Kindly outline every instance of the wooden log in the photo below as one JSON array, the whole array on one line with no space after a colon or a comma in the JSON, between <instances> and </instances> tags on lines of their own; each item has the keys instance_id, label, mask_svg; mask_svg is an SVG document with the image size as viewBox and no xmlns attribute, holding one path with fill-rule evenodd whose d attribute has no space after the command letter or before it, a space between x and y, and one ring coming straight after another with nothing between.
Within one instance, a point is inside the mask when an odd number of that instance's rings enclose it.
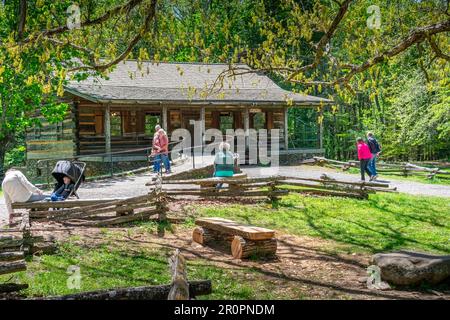
<instances>
[{"instance_id":1,"label":"wooden log","mask_svg":"<svg viewBox=\"0 0 450 320\"><path fill-rule=\"evenodd\" d=\"M256 240L264 240L273 238L275 234L274 230L248 225L241 224L234 221L221 218L214 217L212 218L201 218L196 220L195 224L204 228L220 232L221 233L235 235L239 235L247 239Z\"/></svg>"},{"instance_id":2,"label":"wooden log","mask_svg":"<svg viewBox=\"0 0 450 320\"><path fill-rule=\"evenodd\" d=\"M41 221L54 220L58 221L77 218L83 218L88 217L93 215L97 215L109 213L126 212L133 211L137 209L144 208L155 207L154 203L148 202L144 202L136 204L121 205L119 211L118 206L109 206L106 208L86 210L82 208L78 209L81 211L67 215L65 214L59 215L59 211L39 211L30 213L30 215Z\"/></svg>"},{"instance_id":3,"label":"wooden log","mask_svg":"<svg viewBox=\"0 0 450 320\"><path fill-rule=\"evenodd\" d=\"M322 190L310 188L304 188L302 189L294 190L290 190L291 192L302 193L318 195L329 196L337 196L354 198L361 199L367 199L368 197L367 193L341 192L343 191Z\"/></svg>"},{"instance_id":4,"label":"wooden log","mask_svg":"<svg viewBox=\"0 0 450 320\"><path fill-rule=\"evenodd\" d=\"M277 242L275 238L264 240L259 240L257 241L246 239L240 236L235 236L232 242L231 246L231 250L232 254L235 259L244 259L253 256L275 256L277 248Z\"/></svg>"},{"instance_id":5,"label":"wooden log","mask_svg":"<svg viewBox=\"0 0 450 320\"><path fill-rule=\"evenodd\" d=\"M231 245L232 240L234 239L234 235L223 233L210 229L202 227L196 227L193 231L193 241L202 245L207 245L216 243L222 245Z\"/></svg>"},{"instance_id":6,"label":"wooden log","mask_svg":"<svg viewBox=\"0 0 450 320\"><path fill-rule=\"evenodd\" d=\"M21 261L17 261L6 263L1 263L0 266L0 275L18 272L26 270L26 264L24 260L19 260Z\"/></svg>"},{"instance_id":7,"label":"wooden log","mask_svg":"<svg viewBox=\"0 0 450 320\"><path fill-rule=\"evenodd\" d=\"M14 251L12 252L0 252L0 262L9 262L13 261L22 260L24 259L24 252L22 251Z\"/></svg>"},{"instance_id":8,"label":"wooden log","mask_svg":"<svg viewBox=\"0 0 450 320\"><path fill-rule=\"evenodd\" d=\"M4 283L0 284L0 293L10 293L20 291L28 288L29 287L28 284L23 284L7 283Z\"/></svg>"},{"instance_id":9,"label":"wooden log","mask_svg":"<svg viewBox=\"0 0 450 320\"><path fill-rule=\"evenodd\" d=\"M63 224L72 225L82 226L101 227L108 226L126 223L146 219L152 216L160 213L160 210L155 209L145 211L136 213L131 215L109 218L101 220L95 221L84 221L80 223L77 223L73 221L67 221Z\"/></svg>"},{"instance_id":10,"label":"wooden log","mask_svg":"<svg viewBox=\"0 0 450 320\"><path fill-rule=\"evenodd\" d=\"M187 280L186 267L186 260L180 253L178 248L175 253L169 260L170 271L172 275L172 279L171 288L167 300L189 300L189 285Z\"/></svg>"},{"instance_id":11,"label":"wooden log","mask_svg":"<svg viewBox=\"0 0 450 320\"><path fill-rule=\"evenodd\" d=\"M134 205L139 205L147 202L144 202L145 200L150 201L152 197L145 195L124 200L116 201L110 203L97 205L94 206L84 207L80 209L70 210L58 215L54 216L54 220L62 220L70 218L70 219L87 217L89 215L109 212L109 208L104 207L114 207L114 208L118 205L129 205L130 208Z\"/></svg>"},{"instance_id":12,"label":"wooden log","mask_svg":"<svg viewBox=\"0 0 450 320\"><path fill-rule=\"evenodd\" d=\"M34 298L31 300L167 300L171 287L171 285L159 285L157 286L149 286L113 289L109 290L101 290L60 296L39 298ZM212 292L211 280L202 280L200 281L188 281L189 287L189 295L191 299L197 296L207 295Z\"/></svg>"},{"instance_id":13,"label":"wooden log","mask_svg":"<svg viewBox=\"0 0 450 320\"><path fill-rule=\"evenodd\" d=\"M296 177L291 177L283 176L278 179L277 184L277 185L282 184L287 184L291 181L294 183L299 180L302 181L309 181L322 183L335 184L350 185L364 187L370 186L371 187L389 188L389 184L373 182L359 182L343 181L327 179L302 178Z\"/></svg>"},{"instance_id":14,"label":"wooden log","mask_svg":"<svg viewBox=\"0 0 450 320\"><path fill-rule=\"evenodd\" d=\"M22 237L8 236L0 236L0 250L13 248L17 248L23 245L23 239Z\"/></svg>"},{"instance_id":15,"label":"wooden log","mask_svg":"<svg viewBox=\"0 0 450 320\"><path fill-rule=\"evenodd\" d=\"M47 242L37 242L32 244L29 248L29 254L36 255L46 254L45 255L53 254L58 251L58 247L56 243L55 242L51 242L45 241Z\"/></svg>"},{"instance_id":16,"label":"wooden log","mask_svg":"<svg viewBox=\"0 0 450 320\"><path fill-rule=\"evenodd\" d=\"M16 203L12 204L14 209L40 209L61 208L77 208L85 206L95 205L103 203L107 203L115 201L125 200L125 198L113 198L111 199L83 199L71 200L52 202L44 202L22 203Z\"/></svg>"}]
</instances>

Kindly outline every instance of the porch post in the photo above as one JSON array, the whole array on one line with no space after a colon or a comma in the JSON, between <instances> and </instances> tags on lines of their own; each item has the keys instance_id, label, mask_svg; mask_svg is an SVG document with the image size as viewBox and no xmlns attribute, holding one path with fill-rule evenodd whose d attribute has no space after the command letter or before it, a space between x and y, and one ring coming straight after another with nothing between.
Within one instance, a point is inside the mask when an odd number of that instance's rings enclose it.
<instances>
[{"instance_id":1,"label":"porch post","mask_svg":"<svg viewBox=\"0 0 450 320\"><path fill-rule=\"evenodd\" d=\"M204 106L202 106L200 112L201 130L202 142L202 146L204 142L203 139L205 132L206 128L205 130L206 124L205 126L206 111Z\"/></svg>"},{"instance_id":2,"label":"porch post","mask_svg":"<svg viewBox=\"0 0 450 320\"><path fill-rule=\"evenodd\" d=\"M111 151L111 126L110 115L111 117L110 109L110 105L108 104L105 105L104 121L104 125L105 143L105 153L110 153Z\"/></svg>"},{"instance_id":3,"label":"porch post","mask_svg":"<svg viewBox=\"0 0 450 320\"><path fill-rule=\"evenodd\" d=\"M162 111L162 124L161 124L163 129L167 131L168 131L168 110L167 106L163 106Z\"/></svg>"},{"instance_id":4,"label":"porch post","mask_svg":"<svg viewBox=\"0 0 450 320\"><path fill-rule=\"evenodd\" d=\"M320 122L319 132L320 136L319 137L320 149L323 149L323 119L321 123Z\"/></svg>"},{"instance_id":5,"label":"porch post","mask_svg":"<svg viewBox=\"0 0 450 320\"><path fill-rule=\"evenodd\" d=\"M284 134L285 150L288 150L288 108L285 108L284 111Z\"/></svg>"},{"instance_id":6,"label":"porch post","mask_svg":"<svg viewBox=\"0 0 450 320\"><path fill-rule=\"evenodd\" d=\"M245 140L245 146L248 147L249 145L249 138L250 116L249 109L246 105L244 113L244 122Z\"/></svg>"}]
</instances>

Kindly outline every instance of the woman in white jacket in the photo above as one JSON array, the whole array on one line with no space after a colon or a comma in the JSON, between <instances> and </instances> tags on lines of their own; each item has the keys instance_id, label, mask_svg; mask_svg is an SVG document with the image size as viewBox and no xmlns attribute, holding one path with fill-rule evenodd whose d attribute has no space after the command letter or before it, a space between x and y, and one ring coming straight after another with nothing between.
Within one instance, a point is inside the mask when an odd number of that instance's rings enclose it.
<instances>
[{"instance_id":1,"label":"woman in white jacket","mask_svg":"<svg viewBox=\"0 0 450 320\"><path fill-rule=\"evenodd\" d=\"M27 178L23 174L21 171L14 169L9 169L6 173L4 179L2 183L2 188L4 195L8 218L10 226L12 223L12 215L13 211L12 207L12 203L17 203L34 202L43 200L49 195L44 195L42 191L29 182Z\"/></svg>"}]
</instances>

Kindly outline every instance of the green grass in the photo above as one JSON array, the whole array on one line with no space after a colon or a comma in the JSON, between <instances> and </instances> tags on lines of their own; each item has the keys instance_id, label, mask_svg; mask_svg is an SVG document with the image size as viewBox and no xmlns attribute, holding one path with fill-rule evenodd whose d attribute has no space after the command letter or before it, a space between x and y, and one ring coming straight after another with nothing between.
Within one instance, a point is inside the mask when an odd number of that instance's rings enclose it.
<instances>
[{"instance_id":1,"label":"green grass","mask_svg":"<svg viewBox=\"0 0 450 320\"><path fill-rule=\"evenodd\" d=\"M74 237L72 241L61 244L58 254L31 258L27 264L27 271L14 274L12 280L10 275L0 276L0 283L9 280L13 282L29 284L29 288L21 292L28 296L45 296L60 295L93 290L134 286L170 284L168 257L173 253L173 249L167 248L143 248L131 242L123 243L124 238L113 231L104 234L107 238L107 243L91 248L84 247L76 243L80 238ZM294 289L281 295L275 295L275 284L265 278L257 271L250 268L223 268L203 259L188 260L188 279L193 280L211 279L213 287L213 294L197 298L202 299L280 299L284 298L299 299L303 297ZM71 266L76 266L80 268L81 280L81 289L69 289L67 282L70 275L67 270Z\"/></svg>"},{"instance_id":2,"label":"green grass","mask_svg":"<svg viewBox=\"0 0 450 320\"><path fill-rule=\"evenodd\" d=\"M290 234L314 236L324 239L332 240L330 249L339 252L366 252L371 253L403 249L415 249L430 252L450 254L450 198L422 197L400 194L379 194L370 195L369 200L357 200L348 198L332 197L315 197L292 194L282 199L277 209L273 209L266 205L250 205L246 206L235 204L225 206L195 207L196 214L202 216L214 216L232 219L242 222L274 229Z\"/></svg>"}]
</instances>

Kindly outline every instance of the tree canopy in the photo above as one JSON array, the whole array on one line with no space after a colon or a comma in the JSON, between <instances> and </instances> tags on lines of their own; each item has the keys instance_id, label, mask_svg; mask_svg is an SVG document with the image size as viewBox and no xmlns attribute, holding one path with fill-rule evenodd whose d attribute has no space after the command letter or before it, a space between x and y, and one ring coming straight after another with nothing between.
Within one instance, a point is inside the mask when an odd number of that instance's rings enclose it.
<instances>
[{"instance_id":1,"label":"tree canopy","mask_svg":"<svg viewBox=\"0 0 450 320\"><path fill-rule=\"evenodd\" d=\"M337 102L329 109L319 108L318 122L324 122L326 154L335 158L351 157L354 151L354 137L369 129L382 137L387 157L426 159L449 157L450 17L449 0L379 0L228 0L79 0L76 5L71 1L4 1L0 8L0 172L5 154L25 128L39 124L32 116L38 111L50 121L59 121L68 107L57 98L63 95L65 80L81 79L92 73L104 75L123 59L134 58L139 60L174 61L228 62L230 67L220 78L230 77L249 72L265 72L284 87L297 92L320 95ZM291 110L290 118L303 117L299 110ZM288 133L295 139L296 131L292 125Z\"/></svg>"}]
</instances>

